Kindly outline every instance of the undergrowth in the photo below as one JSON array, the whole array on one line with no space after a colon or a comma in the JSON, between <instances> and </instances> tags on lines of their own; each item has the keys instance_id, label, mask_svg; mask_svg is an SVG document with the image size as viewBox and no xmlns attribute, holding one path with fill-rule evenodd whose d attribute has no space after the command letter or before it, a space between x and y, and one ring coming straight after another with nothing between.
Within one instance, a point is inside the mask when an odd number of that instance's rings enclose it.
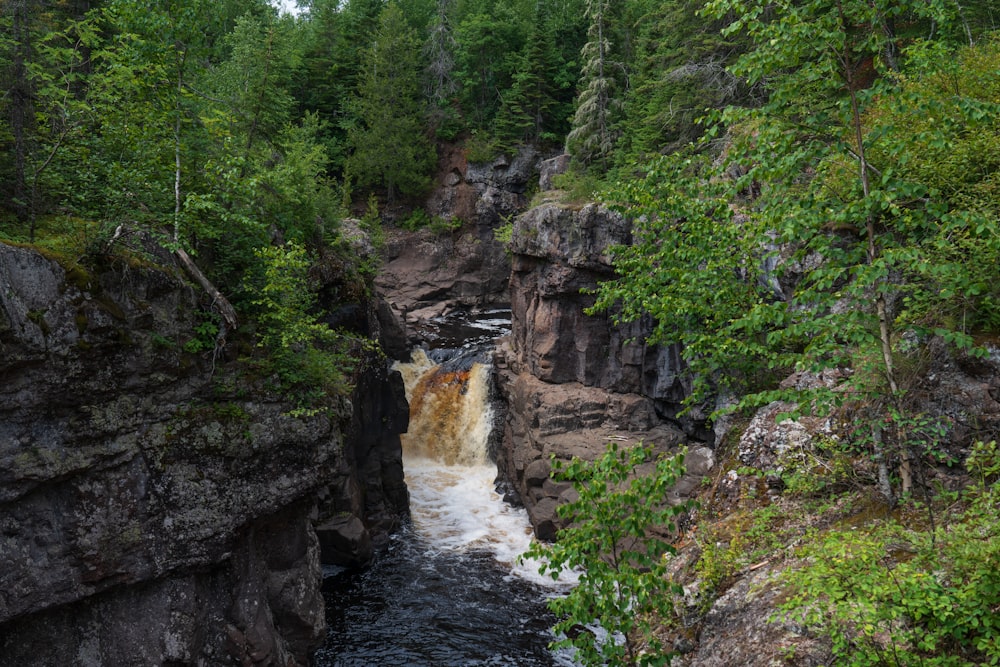
<instances>
[{"instance_id":1,"label":"undergrowth","mask_svg":"<svg viewBox=\"0 0 1000 667\"><path fill-rule=\"evenodd\" d=\"M719 597L743 575L765 565L772 565L779 574L774 584L783 588L780 607L769 620L803 628L808 636L826 639L834 664L862 667L924 665L931 667L1000 664L1000 489L1000 451L993 441L975 443L964 467L970 483L960 492L940 490L928 500L911 499L891 510L865 480L844 481L844 465L829 466L823 459L805 461L781 494L758 494L763 471L742 470L741 496L723 509L712 499L718 489L709 490L692 537L700 552L690 573L700 581L699 614L705 614Z\"/></svg>"}]
</instances>

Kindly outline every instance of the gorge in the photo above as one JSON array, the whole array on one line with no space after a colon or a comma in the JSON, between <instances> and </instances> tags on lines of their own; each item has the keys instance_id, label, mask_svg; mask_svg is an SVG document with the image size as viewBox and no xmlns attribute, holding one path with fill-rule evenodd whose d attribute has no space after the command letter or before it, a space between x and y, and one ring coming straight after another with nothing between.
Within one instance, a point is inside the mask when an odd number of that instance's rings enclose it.
<instances>
[{"instance_id":1,"label":"gorge","mask_svg":"<svg viewBox=\"0 0 1000 667\"><path fill-rule=\"evenodd\" d=\"M1000 23L995 0L297 0L294 13L275 0L6 0L0 15L0 667L51 666L584 665L949 667L1000 663L1000 93ZM544 558L580 576L569 590L536 576ZM536 564L517 561L526 544ZM545 647L575 645L572 656Z\"/></svg>"},{"instance_id":2,"label":"gorge","mask_svg":"<svg viewBox=\"0 0 1000 667\"><path fill-rule=\"evenodd\" d=\"M687 473L669 494L675 502L710 492L729 503L769 490L736 471L741 464L761 467L826 428L819 422L778 422L771 406L737 429L738 460L716 461L725 430L708 431L698 410L677 416L686 391L677 350L646 345L642 324L615 327L606 316L585 316L596 283L612 275L609 247L630 242L630 227L620 216L598 206L561 203L553 192L514 218L508 254L493 234L502 221L494 203L509 216L525 205L526 182L559 166L532 155L452 171L440 200L473 200L478 221L446 235L397 231L387 244L385 268L377 278L382 299L329 317L380 340L395 364L373 356L353 393L335 412L299 416L229 349L220 356L186 353L183 344L206 311L202 298L173 269L116 262L99 272L68 271L36 250L0 245L0 342L3 346L2 430L3 524L0 552L9 566L0 576L0 665L81 665L312 664L325 665L418 664L550 665L566 659L547 652L546 581L516 559L531 534L551 540L561 526L556 507L574 496L570 485L551 480L551 459L594 458L608 442L651 443L662 453L687 445ZM691 542L675 559L691 625L672 641L684 665L768 664L780 646L797 645L802 665L825 659L826 645L800 634L796 624L759 622L773 611L778 589L768 585L784 564L745 570L706 608L693 567L702 548ZM1000 421L994 361L970 363L941 352L929 370L938 389L927 410L973 416L978 430Z\"/></svg>"},{"instance_id":3,"label":"gorge","mask_svg":"<svg viewBox=\"0 0 1000 667\"><path fill-rule=\"evenodd\" d=\"M554 215L551 207L519 219L513 249L515 298L507 290L511 258L493 237L496 226L527 203L521 193L538 174L537 155L529 154L457 171L441 200L473 200L479 222L451 236L431 237L419 232L389 243L387 265L379 278L386 301L365 303L353 316L352 328L381 339L388 353L402 358L411 344L454 347L479 337L479 348L455 351L436 381L453 392L443 405L422 401L439 422L421 419L414 363L405 364L412 415L408 421L400 378L375 357L351 396L334 414L298 415L231 349L193 355L183 346L207 307L163 254L160 267L115 261L101 271L68 270L34 250L2 245L3 366L4 528L0 552L11 567L4 572L1 664L213 664L232 659L248 664L305 664L324 636L321 562L328 568L356 568L387 548L413 556L413 549L467 550L472 541L504 563L493 587L524 599L533 640L510 664L551 664L539 576L528 566L514 564L531 531L550 538L555 530L554 505L566 489L547 480L547 456L595 453L605 440L651 438L666 449L685 436L655 414L655 361L646 362L640 344L627 348L605 320L584 326L577 291L607 270L605 245L623 237L575 238L527 248L518 239L556 238L577 226L597 232L596 209ZM476 451L434 452L434 464L399 445L409 422L411 449L423 442L475 443ZM467 497L448 496L471 484L489 507L469 514ZM492 488L498 471L491 458L500 465L502 485L527 514L504 503ZM523 286L531 269L548 262L541 288ZM433 546L425 545L423 520L436 524ZM493 394L497 413L490 412L482 392ZM493 338L505 332L505 344L492 353ZM510 569L520 568L522 583L510 583ZM464 416L455 401L474 399ZM513 314L495 310L513 301ZM706 448L702 473L712 465ZM575 341L575 353L559 337Z\"/></svg>"}]
</instances>

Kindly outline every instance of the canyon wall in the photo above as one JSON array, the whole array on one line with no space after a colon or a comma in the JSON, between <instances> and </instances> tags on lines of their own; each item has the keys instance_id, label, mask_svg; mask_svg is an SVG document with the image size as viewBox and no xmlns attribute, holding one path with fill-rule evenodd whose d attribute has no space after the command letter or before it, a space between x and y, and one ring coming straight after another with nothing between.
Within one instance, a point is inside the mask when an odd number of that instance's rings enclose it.
<instances>
[{"instance_id":1,"label":"canyon wall","mask_svg":"<svg viewBox=\"0 0 1000 667\"><path fill-rule=\"evenodd\" d=\"M574 492L566 485L550 480L550 459L593 458L603 452L608 442L634 443L642 441L666 452L690 440L687 474L672 493L678 498L689 495L713 465L712 451L698 440L708 437L698 419L675 419L685 392L676 349L653 347L643 343L648 331L642 323L616 327L607 314L585 314L595 298L587 292L612 276L611 247L630 242L630 227L623 218L594 203L579 207L551 201L532 208L515 219L510 249L513 255L510 281L512 334L499 345L495 359L499 386L508 408L498 462L501 478L511 484L515 495L525 504L539 538L552 539L560 524L554 509Z\"/></svg>"},{"instance_id":2,"label":"canyon wall","mask_svg":"<svg viewBox=\"0 0 1000 667\"><path fill-rule=\"evenodd\" d=\"M427 210L441 221L448 221L455 228L415 230L392 229L387 231L383 266L376 281L377 287L404 326L411 344L433 343L438 334L435 322L452 313L498 307L506 308L509 303L510 256L495 235L496 230L529 205L528 193L538 176L539 153L528 146L512 156L501 156L489 162L470 163L460 147L444 148L441 153L437 183L427 203Z\"/></svg>"},{"instance_id":3,"label":"canyon wall","mask_svg":"<svg viewBox=\"0 0 1000 667\"><path fill-rule=\"evenodd\" d=\"M358 388L354 402L343 398L337 408L308 416L292 416L293 405L270 389L258 365L234 358L254 354L245 342L233 341L218 355L196 335L211 305L179 276L164 253L157 259L167 268L155 268L145 261L112 259L99 271L65 267L35 250L0 245L0 535L0 665L79 665L88 667L130 665L305 665L324 635L324 604L320 593L321 561L358 563L371 555L371 546L407 513L398 432L405 428L405 400L386 376L382 362ZM374 305L360 315L377 328Z\"/></svg>"}]
</instances>

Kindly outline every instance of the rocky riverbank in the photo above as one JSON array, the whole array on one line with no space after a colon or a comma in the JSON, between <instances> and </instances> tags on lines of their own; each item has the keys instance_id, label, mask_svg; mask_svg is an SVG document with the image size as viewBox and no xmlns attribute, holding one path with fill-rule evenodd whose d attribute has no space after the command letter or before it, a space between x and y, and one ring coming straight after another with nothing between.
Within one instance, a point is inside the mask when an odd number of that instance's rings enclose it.
<instances>
[{"instance_id":1,"label":"rocky riverbank","mask_svg":"<svg viewBox=\"0 0 1000 667\"><path fill-rule=\"evenodd\" d=\"M213 340L197 341L198 326L208 319L209 303L182 279L165 254L160 265L116 258L96 272L73 265L70 269L32 249L0 244L0 505L0 665L67 665L186 664L305 665L324 635L324 606L319 591L321 562L360 562L371 555L371 546L408 511L398 434L405 426L405 398L380 376L359 384L356 399L312 416L292 416L285 398L266 389L267 379L236 357L246 353L235 339L216 351ZM374 305L360 319L378 324Z\"/></svg>"}]
</instances>

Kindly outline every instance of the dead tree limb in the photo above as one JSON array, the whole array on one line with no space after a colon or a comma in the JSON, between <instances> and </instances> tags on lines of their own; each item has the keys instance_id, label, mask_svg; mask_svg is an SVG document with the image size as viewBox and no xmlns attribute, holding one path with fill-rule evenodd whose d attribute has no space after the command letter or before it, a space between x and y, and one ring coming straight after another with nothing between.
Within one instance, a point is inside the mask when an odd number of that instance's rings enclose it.
<instances>
[{"instance_id":1,"label":"dead tree limb","mask_svg":"<svg viewBox=\"0 0 1000 667\"><path fill-rule=\"evenodd\" d=\"M235 310L230 303L207 278L197 266L183 248L177 248L173 253L190 277L196 281L213 299L213 306L222 317L224 330L220 328L220 339L224 331L235 331L237 327L237 318Z\"/></svg>"}]
</instances>

